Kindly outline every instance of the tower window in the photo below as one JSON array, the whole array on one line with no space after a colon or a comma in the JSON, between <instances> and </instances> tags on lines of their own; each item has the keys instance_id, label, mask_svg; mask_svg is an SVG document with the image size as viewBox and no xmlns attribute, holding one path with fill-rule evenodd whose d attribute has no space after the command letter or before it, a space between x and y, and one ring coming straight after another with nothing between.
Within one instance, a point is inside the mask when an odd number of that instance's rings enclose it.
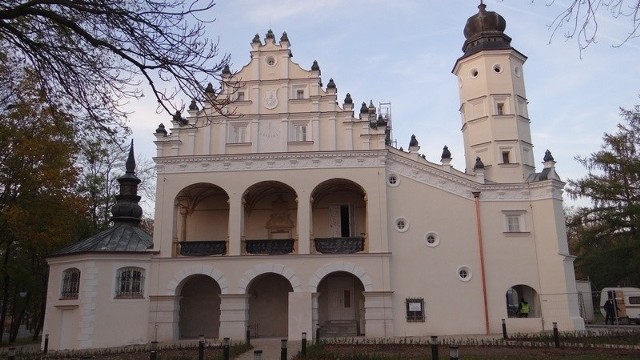
<instances>
[{"instance_id":1,"label":"tower window","mask_svg":"<svg viewBox=\"0 0 640 360\"><path fill-rule=\"evenodd\" d=\"M300 89L296 91L296 99L304 99L304 90Z\"/></svg>"},{"instance_id":2,"label":"tower window","mask_svg":"<svg viewBox=\"0 0 640 360\"><path fill-rule=\"evenodd\" d=\"M510 155L509 151L503 151L502 154L502 163L504 164L508 164L510 163L509 156Z\"/></svg>"},{"instance_id":3,"label":"tower window","mask_svg":"<svg viewBox=\"0 0 640 360\"><path fill-rule=\"evenodd\" d=\"M496 106L496 114L499 115L504 115L504 103L497 103Z\"/></svg>"},{"instance_id":4,"label":"tower window","mask_svg":"<svg viewBox=\"0 0 640 360\"><path fill-rule=\"evenodd\" d=\"M237 94L237 100L240 101L244 101L245 99L245 93L243 91L239 91Z\"/></svg>"}]
</instances>

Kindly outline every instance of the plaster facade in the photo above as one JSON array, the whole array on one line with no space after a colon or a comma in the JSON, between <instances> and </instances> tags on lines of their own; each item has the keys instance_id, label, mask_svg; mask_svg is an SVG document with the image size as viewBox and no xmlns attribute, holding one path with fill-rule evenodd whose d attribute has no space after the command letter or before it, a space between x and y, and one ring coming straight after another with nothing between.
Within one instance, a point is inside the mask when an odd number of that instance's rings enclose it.
<instances>
[{"instance_id":1,"label":"plaster facade","mask_svg":"<svg viewBox=\"0 0 640 360\"><path fill-rule=\"evenodd\" d=\"M172 342L201 335L243 341L248 330L251 336L301 338L303 331L312 339L318 324L324 332L372 337L448 335L500 333L503 318L511 332L533 332L550 329L556 321L560 330L581 330L585 327L579 313L572 258L568 251L562 204L563 183L555 173L554 159L547 152L541 173L535 170L523 71L525 56L509 46L476 50L458 59L452 72L459 78L463 135L467 170L452 169L446 147L438 164L424 159L414 138L407 152L390 146L391 118L382 105L364 104L356 111L349 93L339 105L333 78L324 87L317 62L308 70L293 62L286 32L278 41L270 30L263 40L257 34L251 44L251 61L235 73L225 69L220 91L207 90L212 101L234 100L222 107L222 115L209 104L202 109L192 103L185 118L175 117L168 131L162 124L156 132L157 187L153 248L130 254L75 254L49 258L50 274L45 332L50 335L49 349L108 347L155 341ZM123 267L135 267L144 273L144 285L137 299L114 298L118 286L116 272ZM60 298L64 270L80 269L79 291L76 299ZM521 298L532 304L528 318L518 316L516 307ZM507 36L498 28L496 36Z\"/></svg>"}]
</instances>

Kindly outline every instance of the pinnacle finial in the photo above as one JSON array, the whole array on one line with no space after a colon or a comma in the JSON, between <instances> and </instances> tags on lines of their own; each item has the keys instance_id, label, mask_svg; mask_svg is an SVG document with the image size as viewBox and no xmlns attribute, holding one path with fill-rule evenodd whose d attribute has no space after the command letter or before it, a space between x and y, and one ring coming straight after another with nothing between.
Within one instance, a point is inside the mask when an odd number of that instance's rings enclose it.
<instances>
[{"instance_id":1,"label":"pinnacle finial","mask_svg":"<svg viewBox=\"0 0 640 360\"><path fill-rule=\"evenodd\" d=\"M131 143L131 145L129 151L128 157L126 163L126 173L131 174L135 173L135 168L136 166L134 154L134 142L132 138Z\"/></svg>"}]
</instances>

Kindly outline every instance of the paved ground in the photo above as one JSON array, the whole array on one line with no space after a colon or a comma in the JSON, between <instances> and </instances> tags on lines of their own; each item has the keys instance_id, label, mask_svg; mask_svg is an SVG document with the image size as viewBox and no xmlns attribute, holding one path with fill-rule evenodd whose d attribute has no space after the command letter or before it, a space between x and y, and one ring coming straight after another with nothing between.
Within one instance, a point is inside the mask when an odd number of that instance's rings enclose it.
<instances>
[{"instance_id":1,"label":"paved ground","mask_svg":"<svg viewBox=\"0 0 640 360\"><path fill-rule=\"evenodd\" d=\"M262 357L263 360L277 360L281 359L281 339L277 338L265 338L261 339L251 339L251 344L253 349L241 355L237 360L254 360L254 351L259 350L263 350ZM301 341L287 341L287 359L291 359L300 351L301 345Z\"/></svg>"}]
</instances>

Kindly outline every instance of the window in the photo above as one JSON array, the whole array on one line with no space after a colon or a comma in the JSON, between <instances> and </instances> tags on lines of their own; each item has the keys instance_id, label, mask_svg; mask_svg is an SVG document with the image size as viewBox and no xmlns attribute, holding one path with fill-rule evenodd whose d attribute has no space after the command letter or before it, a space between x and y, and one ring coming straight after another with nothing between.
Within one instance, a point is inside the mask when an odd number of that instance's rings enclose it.
<instances>
[{"instance_id":1,"label":"window","mask_svg":"<svg viewBox=\"0 0 640 360\"><path fill-rule=\"evenodd\" d=\"M526 232L524 220L524 216L525 212L523 211L511 210L513 211L504 211L505 221L505 232L511 233Z\"/></svg>"},{"instance_id":2,"label":"window","mask_svg":"<svg viewBox=\"0 0 640 360\"><path fill-rule=\"evenodd\" d=\"M230 139L230 143L246 143L247 124L235 124L231 126Z\"/></svg>"},{"instance_id":3,"label":"window","mask_svg":"<svg viewBox=\"0 0 640 360\"><path fill-rule=\"evenodd\" d=\"M432 232L425 234L425 242L428 247L434 247L438 246L440 240L437 234L433 232Z\"/></svg>"},{"instance_id":4,"label":"window","mask_svg":"<svg viewBox=\"0 0 640 360\"><path fill-rule=\"evenodd\" d=\"M507 164L509 164L510 163L509 158L509 151L503 151L502 154L502 163Z\"/></svg>"},{"instance_id":5,"label":"window","mask_svg":"<svg viewBox=\"0 0 640 360\"><path fill-rule=\"evenodd\" d=\"M296 90L296 99L304 99L304 91L305 90L300 89Z\"/></svg>"},{"instance_id":6,"label":"window","mask_svg":"<svg viewBox=\"0 0 640 360\"><path fill-rule=\"evenodd\" d=\"M507 222L507 231L510 232L520 232L520 216L516 215L508 215L506 216Z\"/></svg>"},{"instance_id":7,"label":"window","mask_svg":"<svg viewBox=\"0 0 640 360\"><path fill-rule=\"evenodd\" d=\"M144 278L144 270L136 267L127 267L118 269L116 283L116 298L143 298Z\"/></svg>"},{"instance_id":8,"label":"window","mask_svg":"<svg viewBox=\"0 0 640 360\"><path fill-rule=\"evenodd\" d=\"M407 322L425 322L424 300L423 298L406 298L406 316Z\"/></svg>"},{"instance_id":9,"label":"window","mask_svg":"<svg viewBox=\"0 0 640 360\"><path fill-rule=\"evenodd\" d=\"M400 232L406 232L409 228L409 223L407 219L405 218L397 218L395 221L395 229Z\"/></svg>"},{"instance_id":10,"label":"window","mask_svg":"<svg viewBox=\"0 0 640 360\"><path fill-rule=\"evenodd\" d=\"M496 114L499 115L504 115L504 103L497 103L496 106Z\"/></svg>"},{"instance_id":11,"label":"window","mask_svg":"<svg viewBox=\"0 0 640 360\"><path fill-rule=\"evenodd\" d=\"M292 140L295 141L307 141L307 125L305 124L293 124L292 129Z\"/></svg>"},{"instance_id":12,"label":"window","mask_svg":"<svg viewBox=\"0 0 640 360\"><path fill-rule=\"evenodd\" d=\"M466 282L470 281L472 277L472 273L470 268L467 266L460 266L457 270L458 279L461 281Z\"/></svg>"},{"instance_id":13,"label":"window","mask_svg":"<svg viewBox=\"0 0 640 360\"><path fill-rule=\"evenodd\" d=\"M245 99L245 92L243 91L239 91L237 94L237 101L244 101Z\"/></svg>"},{"instance_id":14,"label":"window","mask_svg":"<svg viewBox=\"0 0 640 360\"><path fill-rule=\"evenodd\" d=\"M387 177L387 184L390 186L395 187L399 185L399 179L396 174L389 174Z\"/></svg>"},{"instance_id":15,"label":"window","mask_svg":"<svg viewBox=\"0 0 640 360\"><path fill-rule=\"evenodd\" d=\"M72 268L64 271L63 274L63 279L61 293L61 299L77 299L79 291L80 270L76 268Z\"/></svg>"}]
</instances>

